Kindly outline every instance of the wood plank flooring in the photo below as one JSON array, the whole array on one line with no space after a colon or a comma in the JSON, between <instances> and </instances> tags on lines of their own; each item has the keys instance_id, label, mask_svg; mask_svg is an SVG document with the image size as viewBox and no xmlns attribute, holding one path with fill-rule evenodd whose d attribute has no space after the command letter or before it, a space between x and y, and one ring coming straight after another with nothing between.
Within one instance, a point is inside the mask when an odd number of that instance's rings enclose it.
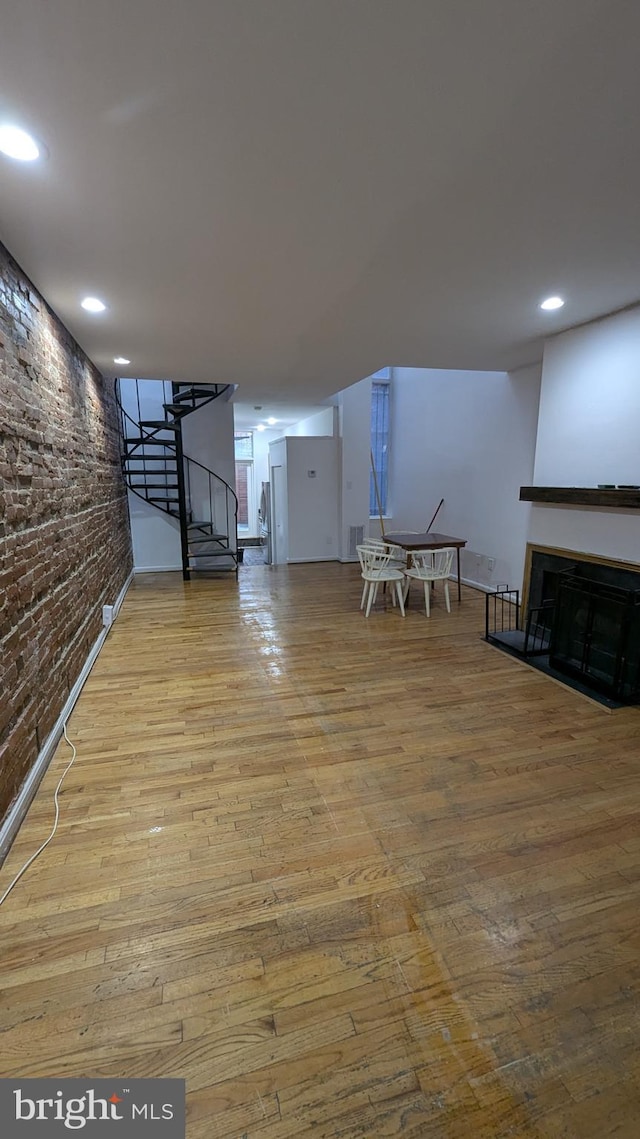
<instances>
[{"instance_id":1,"label":"wood plank flooring","mask_svg":"<svg viewBox=\"0 0 640 1139\"><path fill-rule=\"evenodd\" d=\"M68 725L79 755L63 789L59 834L0 909L0 1074L4 1076L178 1076L188 1081L188 1139L314 1139L406 1136L442 1139L597 1139L640 1136L640 824L640 709L607 711L483 643L483 597L467 589L449 617L438 592L429 622L417 602L405 619L380 604L366 621L358 609L362 584L356 566L240 567L240 581L198 580L185 584L174 574L137 578ZM62 743L0 877L0 892L45 835L52 821L52 790L70 753Z\"/></svg>"}]
</instances>

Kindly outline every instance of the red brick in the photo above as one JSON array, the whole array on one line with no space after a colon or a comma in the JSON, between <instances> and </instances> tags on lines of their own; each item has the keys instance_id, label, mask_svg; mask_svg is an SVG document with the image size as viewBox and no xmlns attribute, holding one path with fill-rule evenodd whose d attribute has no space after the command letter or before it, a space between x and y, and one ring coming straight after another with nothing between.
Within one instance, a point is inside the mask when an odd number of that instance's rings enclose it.
<instances>
[{"instance_id":1,"label":"red brick","mask_svg":"<svg viewBox=\"0 0 640 1139\"><path fill-rule=\"evenodd\" d=\"M0 707L0 818L13 800L36 757L41 744L55 722L102 626L102 606L114 602L132 567L126 495L120 467L117 411L111 383L103 378L41 298L5 249L0 245L0 652L0 690L5 696Z\"/></svg>"}]
</instances>

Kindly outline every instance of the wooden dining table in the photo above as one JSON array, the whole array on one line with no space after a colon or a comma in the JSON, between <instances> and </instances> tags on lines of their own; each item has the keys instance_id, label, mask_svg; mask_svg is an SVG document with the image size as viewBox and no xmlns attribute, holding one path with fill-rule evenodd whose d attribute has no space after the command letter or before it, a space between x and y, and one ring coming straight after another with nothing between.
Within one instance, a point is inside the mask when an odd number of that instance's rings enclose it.
<instances>
[{"instance_id":1,"label":"wooden dining table","mask_svg":"<svg viewBox=\"0 0 640 1139\"><path fill-rule=\"evenodd\" d=\"M442 534L430 532L415 533L411 532L400 532L396 533L387 533L383 534L383 540L404 549L410 555L413 550L436 550L451 547L456 548L457 581L458 599L460 603L461 596L460 550L466 545L466 540Z\"/></svg>"}]
</instances>

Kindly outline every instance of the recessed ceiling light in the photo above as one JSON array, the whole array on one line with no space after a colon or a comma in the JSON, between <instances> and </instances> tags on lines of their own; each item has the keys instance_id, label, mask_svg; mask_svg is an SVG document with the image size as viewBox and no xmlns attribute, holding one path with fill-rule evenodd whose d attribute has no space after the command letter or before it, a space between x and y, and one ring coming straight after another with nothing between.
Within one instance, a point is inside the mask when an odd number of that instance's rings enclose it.
<instances>
[{"instance_id":1,"label":"recessed ceiling light","mask_svg":"<svg viewBox=\"0 0 640 1139\"><path fill-rule=\"evenodd\" d=\"M93 313L100 313L106 310L106 306L99 298L89 296L82 299L81 306L87 311Z\"/></svg>"},{"instance_id":2,"label":"recessed ceiling light","mask_svg":"<svg viewBox=\"0 0 640 1139\"><path fill-rule=\"evenodd\" d=\"M258 424L257 426L257 430L259 431L263 431L266 429L264 424Z\"/></svg>"},{"instance_id":3,"label":"recessed ceiling light","mask_svg":"<svg viewBox=\"0 0 640 1139\"><path fill-rule=\"evenodd\" d=\"M33 137L23 130L9 124L2 124L0 128L0 151L9 157L21 161L33 161L40 156L40 149Z\"/></svg>"},{"instance_id":4,"label":"recessed ceiling light","mask_svg":"<svg viewBox=\"0 0 640 1139\"><path fill-rule=\"evenodd\" d=\"M130 364L130 360L121 356L114 358L114 363L118 365L126 365Z\"/></svg>"},{"instance_id":5,"label":"recessed ceiling light","mask_svg":"<svg viewBox=\"0 0 640 1139\"><path fill-rule=\"evenodd\" d=\"M556 310L564 306L565 303L564 299L559 296L550 296L541 302L539 307L546 311L551 311Z\"/></svg>"},{"instance_id":6,"label":"recessed ceiling light","mask_svg":"<svg viewBox=\"0 0 640 1139\"><path fill-rule=\"evenodd\" d=\"M277 423L277 419L273 417L269 417L267 420L267 425L268 423L271 427Z\"/></svg>"}]
</instances>

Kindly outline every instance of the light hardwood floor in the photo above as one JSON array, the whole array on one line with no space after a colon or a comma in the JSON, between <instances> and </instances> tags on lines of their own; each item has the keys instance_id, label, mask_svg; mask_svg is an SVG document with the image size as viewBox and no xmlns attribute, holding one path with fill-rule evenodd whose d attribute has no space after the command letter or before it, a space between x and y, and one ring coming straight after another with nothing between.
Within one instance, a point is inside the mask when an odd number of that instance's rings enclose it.
<instances>
[{"instance_id":1,"label":"light hardwood floor","mask_svg":"<svg viewBox=\"0 0 640 1139\"><path fill-rule=\"evenodd\" d=\"M68 726L79 756L63 790L60 833L0 909L1 980L0 1075L179 1076L188 1082L188 1139L283 1139L424 1136L440 1139L592 1139L640 1136L638 994L640 987L640 709L608 712L483 643L483 597L467 589L448 617L439 593L429 622L418 605L403 618L378 607L367 621L358 610L362 584L355 566L241 567L239 581L181 581L177 575L147 575L134 583ZM0 876L0 892L49 829L52 791L69 751L62 744Z\"/></svg>"}]
</instances>

